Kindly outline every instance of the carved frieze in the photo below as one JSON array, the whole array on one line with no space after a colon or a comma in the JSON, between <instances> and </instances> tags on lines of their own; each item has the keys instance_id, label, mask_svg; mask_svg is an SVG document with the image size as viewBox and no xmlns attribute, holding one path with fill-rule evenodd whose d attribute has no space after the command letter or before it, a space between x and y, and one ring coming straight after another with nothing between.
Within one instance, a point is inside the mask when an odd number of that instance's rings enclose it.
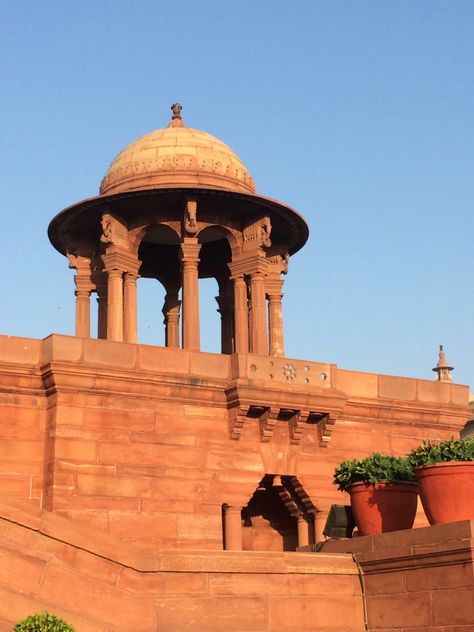
<instances>
[{"instance_id":1,"label":"carved frieze","mask_svg":"<svg viewBox=\"0 0 474 632\"><path fill-rule=\"evenodd\" d=\"M116 246L129 251L128 229L119 219L108 213L104 213L101 220L102 234L100 240L103 244Z\"/></svg>"},{"instance_id":2,"label":"carved frieze","mask_svg":"<svg viewBox=\"0 0 474 632\"><path fill-rule=\"evenodd\" d=\"M270 217L266 216L254 221L246 225L243 230L244 248L246 250L261 249L270 247L272 242L270 238L271 232L271 222Z\"/></svg>"}]
</instances>

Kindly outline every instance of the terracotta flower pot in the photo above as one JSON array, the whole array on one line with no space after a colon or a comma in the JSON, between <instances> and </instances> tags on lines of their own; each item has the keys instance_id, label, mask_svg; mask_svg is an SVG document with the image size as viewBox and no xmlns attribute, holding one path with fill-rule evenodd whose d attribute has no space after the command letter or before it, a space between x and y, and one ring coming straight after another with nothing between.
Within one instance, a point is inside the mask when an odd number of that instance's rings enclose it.
<instances>
[{"instance_id":1,"label":"terracotta flower pot","mask_svg":"<svg viewBox=\"0 0 474 632\"><path fill-rule=\"evenodd\" d=\"M466 461L458 461L454 462L446 462L414 468L414 472L418 483L420 496L425 513L431 525L465 520L474 519L474 462Z\"/></svg>"},{"instance_id":2,"label":"terracotta flower pot","mask_svg":"<svg viewBox=\"0 0 474 632\"><path fill-rule=\"evenodd\" d=\"M409 481L392 483L384 482L372 485L361 482L353 483L347 490L350 495L353 514L360 535L367 535L412 528L417 508L417 484Z\"/></svg>"}]
</instances>

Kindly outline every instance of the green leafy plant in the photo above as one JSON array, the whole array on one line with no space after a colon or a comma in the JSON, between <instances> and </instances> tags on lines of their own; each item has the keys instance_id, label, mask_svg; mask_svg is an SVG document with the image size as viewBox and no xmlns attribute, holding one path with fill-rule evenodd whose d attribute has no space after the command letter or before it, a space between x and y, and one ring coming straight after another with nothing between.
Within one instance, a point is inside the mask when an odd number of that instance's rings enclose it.
<instances>
[{"instance_id":1,"label":"green leafy plant","mask_svg":"<svg viewBox=\"0 0 474 632\"><path fill-rule=\"evenodd\" d=\"M17 623L14 628L13 632L74 632L74 628L61 619L45 612L43 613L36 613Z\"/></svg>"},{"instance_id":2,"label":"green leafy plant","mask_svg":"<svg viewBox=\"0 0 474 632\"><path fill-rule=\"evenodd\" d=\"M390 482L411 481L415 480L411 466L407 458L375 453L368 457L361 459L355 459L343 461L335 470L333 484L337 485L338 489L345 492L351 484L358 482L362 482L373 485L380 482Z\"/></svg>"},{"instance_id":3,"label":"green leafy plant","mask_svg":"<svg viewBox=\"0 0 474 632\"><path fill-rule=\"evenodd\" d=\"M461 461L474 461L474 438L458 439L453 439L438 442L430 441L426 441L408 455L408 459L412 467L416 467L444 462Z\"/></svg>"}]
</instances>

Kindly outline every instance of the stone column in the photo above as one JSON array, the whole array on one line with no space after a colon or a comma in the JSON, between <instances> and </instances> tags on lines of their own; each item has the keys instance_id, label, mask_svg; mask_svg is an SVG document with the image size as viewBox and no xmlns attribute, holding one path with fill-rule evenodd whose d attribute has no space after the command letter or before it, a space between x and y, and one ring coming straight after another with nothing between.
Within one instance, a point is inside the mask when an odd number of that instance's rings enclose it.
<instances>
[{"instance_id":1,"label":"stone column","mask_svg":"<svg viewBox=\"0 0 474 632\"><path fill-rule=\"evenodd\" d=\"M283 320L282 311L282 299L283 295L281 292L282 281L272 283L269 287L267 283L268 309L269 348L270 355L278 356L280 357L284 356Z\"/></svg>"},{"instance_id":2,"label":"stone column","mask_svg":"<svg viewBox=\"0 0 474 632\"><path fill-rule=\"evenodd\" d=\"M225 550L242 550L242 530L241 507L225 505L224 508L224 518L225 540Z\"/></svg>"},{"instance_id":3,"label":"stone column","mask_svg":"<svg viewBox=\"0 0 474 632\"><path fill-rule=\"evenodd\" d=\"M251 347L251 352L255 354L264 355L268 355L268 348L266 308L265 285L265 276L263 272L258 271L250 273L250 297L251 309L250 313Z\"/></svg>"},{"instance_id":4,"label":"stone column","mask_svg":"<svg viewBox=\"0 0 474 632\"><path fill-rule=\"evenodd\" d=\"M234 302L232 294L230 294L226 285L224 290L220 289L219 296L215 297L219 307L218 311L221 315L221 354L232 354L234 350Z\"/></svg>"},{"instance_id":5,"label":"stone column","mask_svg":"<svg viewBox=\"0 0 474 632\"><path fill-rule=\"evenodd\" d=\"M107 276L107 340L136 342L137 329L136 298L136 282L141 261L137 259L136 255L119 247L113 245L108 247L106 253L102 257L105 272Z\"/></svg>"},{"instance_id":6,"label":"stone column","mask_svg":"<svg viewBox=\"0 0 474 632\"><path fill-rule=\"evenodd\" d=\"M79 337L86 338L90 338L90 299L91 289L85 289L81 287L76 276L76 288L75 292L76 300L76 320L75 335Z\"/></svg>"},{"instance_id":7,"label":"stone column","mask_svg":"<svg viewBox=\"0 0 474 632\"><path fill-rule=\"evenodd\" d=\"M305 520L304 515L301 513L296 516L297 521L298 539L298 547L306 546L309 544L308 525L307 521Z\"/></svg>"},{"instance_id":8,"label":"stone column","mask_svg":"<svg viewBox=\"0 0 474 632\"><path fill-rule=\"evenodd\" d=\"M107 339L114 341L123 341L123 273L121 269L114 268L107 271L107 333Z\"/></svg>"},{"instance_id":9,"label":"stone column","mask_svg":"<svg viewBox=\"0 0 474 632\"><path fill-rule=\"evenodd\" d=\"M126 271L124 275L124 281L123 290L124 294L123 299L123 307L124 311L123 316L123 341L131 343L137 343L137 289L136 285L138 276L133 272Z\"/></svg>"},{"instance_id":10,"label":"stone column","mask_svg":"<svg viewBox=\"0 0 474 632\"><path fill-rule=\"evenodd\" d=\"M175 348L179 348L179 329L180 307L180 302L178 299L178 288L174 289L168 289L166 295L162 312L164 316L165 332L165 343L166 347Z\"/></svg>"},{"instance_id":11,"label":"stone column","mask_svg":"<svg viewBox=\"0 0 474 632\"><path fill-rule=\"evenodd\" d=\"M198 297L198 275L199 253L201 247L196 238L184 238L181 248L182 280L182 345L184 349L195 350L200 350L199 300Z\"/></svg>"},{"instance_id":12,"label":"stone column","mask_svg":"<svg viewBox=\"0 0 474 632\"><path fill-rule=\"evenodd\" d=\"M329 509L318 510L314 515L315 542L316 544L325 540L325 536L323 534L324 527L325 527L329 512Z\"/></svg>"},{"instance_id":13,"label":"stone column","mask_svg":"<svg viewBox=\"0 0 474 632\"><path fill-rule=\"evenodd\" d=\"M76 274L74 280L76 288L75 290L76 302L75 335L79 337L86 338L90 338L90 296L94 287L91 276L91 257L74 253L68 252L67 255L69 262L69 267L76 269Z\"/></svg>"},{"instance_id":14,"label":"stone column","mask_svg":"<svg viewBox=\"0 0 474 632\"><path fill-rule=\"evenodd\" d=\"M98 330L97 334L99 339L106 339L107 335L107 281L105 277L99 281L96 282L97 302L98 306L98 322L97 324Z\"/></svg>"},{"instance_id":15,"label":"stone column","mask_svg":"<svg viewBox=\"0 0 474 632\"><path fill-rule=\"evenodd\" d=\"M247 286L244 275L239 275L233 278L234 286L234 321L235 353L249 353L249 328L248 309Z\"/></svg>"}]
</instances>

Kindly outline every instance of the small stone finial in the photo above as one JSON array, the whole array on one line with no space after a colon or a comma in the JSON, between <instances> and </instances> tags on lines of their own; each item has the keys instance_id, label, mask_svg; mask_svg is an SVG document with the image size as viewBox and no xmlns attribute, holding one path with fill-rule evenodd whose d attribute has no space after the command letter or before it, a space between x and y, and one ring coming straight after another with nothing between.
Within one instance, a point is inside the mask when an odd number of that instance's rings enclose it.
<instances>
[{"instance_id":1,"label":"small stone finial","mask_svg":"<svg viewBox=\"0 0 474 632\"><path fill-rule=\"evenodd\" d=\"M451 367L446 359L444 350L443 345L439 345L439 357L437 365L432 370L437 373L437 380L443 382L452 382L451 371L454 369Z\"/></svg>"},{"instance_id":2,"label":"small stone finial","mask_svg":"<svg viewBox=\"0 0 474 632\"><path fill-rule=\"evenodd\" d=\"M178 103L174 103L171 107L172 113L172 119L179 118L181 118L181 115L182 105Z\"/></svg>"},{"instance_id":3,"label":"small stone finial","mask_svg":"<svg viewBox=\"0 0 474 632\"><path fill-rule=\"evenodd\" d=\"M183 127L185 126L181 116L182 106L180 103L173 103L171 107L172 114L172 118L169 124L169 127Z\"/></svg>"}]
</instances>

